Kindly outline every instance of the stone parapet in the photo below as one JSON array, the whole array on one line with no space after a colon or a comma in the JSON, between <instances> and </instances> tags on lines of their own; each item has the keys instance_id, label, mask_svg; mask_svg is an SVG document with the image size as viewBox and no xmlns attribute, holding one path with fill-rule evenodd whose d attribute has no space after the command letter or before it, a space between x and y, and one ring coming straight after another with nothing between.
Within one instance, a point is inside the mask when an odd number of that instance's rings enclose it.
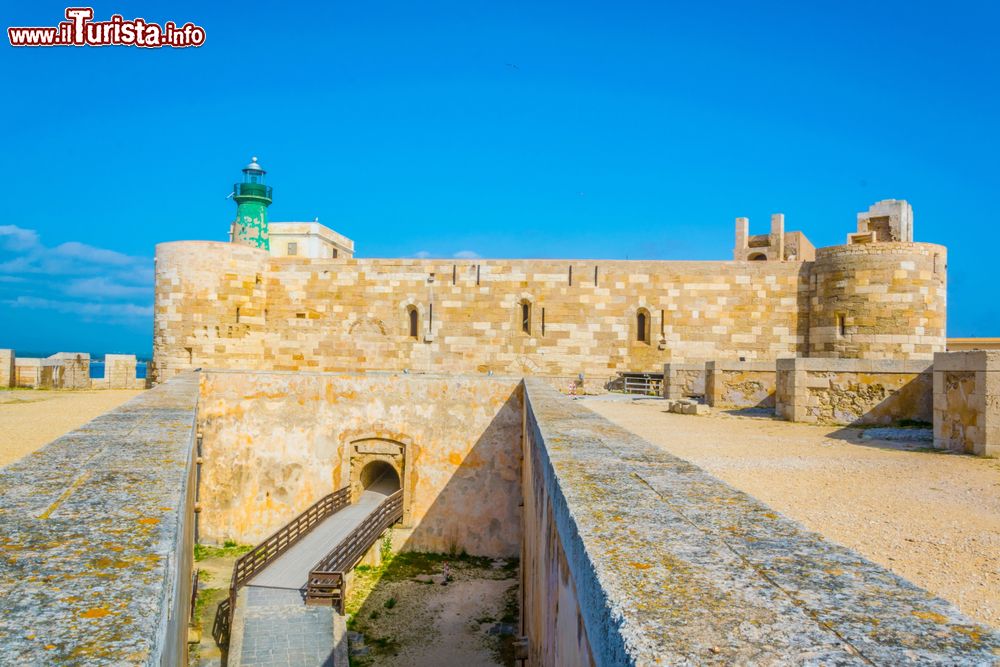
<instances>
[{"instance_id":1,"label":"stone parapet","mask_svg":"<svg viewBox=\"0 0 1000 667\"><path fill-rule=\"evenodd\" d=\"M1000 645L998 633L967 618L949 604L849 550L808 531L686 461L677 458L566 399L535 378L525 379L524 514L522 626L527 637L528 665L779 664L884 665L915 664L994 664Z\"/></svg>"},{"instance_id":2,"label":"stone parapet","mask_svg":"<svg viewBox=\"0 0 1000 667\"><path fill-rule=\"evenodd\" d=\"M776 365L774 361L708 361L705 366L706 379L705 386L705 397L709 406L721 408L747 408L751 407L770 408L775 407L776 378Z\"/></svg>"},{"instance_id":3,"label":"stone parapet","mask_svg":"<svg viewBox=\"0 0 1000 667\"><path fill-rule=\"evenodd\" d=\"M0 665L182 665L187 663L187 622L190 614L193 537L193 458L195 411L198 395L197 376L180 376L61 437L35 453L0 470L0 601Z\"/></svg>"},{"instance_id":4,"label":"stone parapet","mask_svg":"<svg viewBox=\"0 0 1000 667\"><path fill-rule=\"evenodd\" d=\"M1000 457L1000 349L940 353L935 355L933 374L934 447L984 456Z\"/></svg>"},{"instance_id":5,"label":"stone parapet","mask_svg":"<svg viewBox=\"0 0 1000 667\"><path fill-rule=\"evenodd\" d=\"M706 362L680 363L672 362L664 365L664 371L662 389L663 397L667 399L700 398L705 396L706 390Z\"/></svg>"},{"instance_id":6,"label":"stone parapet","mask_svg":"<svg viewBox=\"0 0 1000 667\"><path fill-rule=\"evenodd\" d=\"M841 424L890 424L905 420L930 422L932 418L932 361L917 360L837 359L816 358L786 358L776 360L776 415L790 421Z\"/></svg>"},{"instance_id":7,"label":"stone parapet","mask_svg":"<svg viewBox=\"0 0 1000 667\"><path fill-rule=\"evenodd\" d=\"M58 373L59 379L55 387L63 389L86 389L91 387L90 370L90 353L81 353L61 352L47 358L59 362L61 369Z\"/></svg>"}]
</instances>

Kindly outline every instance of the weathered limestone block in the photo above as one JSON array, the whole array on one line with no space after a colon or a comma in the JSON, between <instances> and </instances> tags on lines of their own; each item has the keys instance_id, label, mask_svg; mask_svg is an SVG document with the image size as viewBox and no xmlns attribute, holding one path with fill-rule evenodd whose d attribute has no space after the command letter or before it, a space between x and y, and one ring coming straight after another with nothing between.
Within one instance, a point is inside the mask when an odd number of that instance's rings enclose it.
<instances>
[{"instance_id":1,"label":"weathered limestone block","mask_svg":"<svg viewBox=\"0 0 1000 667\"><path fill-rule=\"evenodd\" d=\"M62 364L57 360L17 357L15 361L15 386L25 388L32 388L47 389L56 388L61 384Z\"/></svg>"},{"instance_id":2,"label":"weathered limestone block","mask_svg":"<svg viewBox=\"0 0 1000 667\"><path fill-rule=\"evenodd\" d=\"M775 361L711 361L706 364L706 384L705 393L707 404L713 407L740 408L754 407L774 408L777 376Z\"/></svg>"},{"instance_id":3,"label":"weathered limestone block","mask_svg":"<svg viewBox=\"0 0 1000 667\"><path fill-rule=\"evenodd\" d=\"M1000 456L1000 351L961 351L935 354L933 391L934 447L941 449L947 449L984 456Z\"/></svg>"},{"instance_id":4,"label":"weathered limestone block","mask_svg":"<svg viewBox=\"0 0 1000 667\"><path fill-rule=\"evenodd\" d=\"M80 353L60 352L47 359L57 362L61 365L61 370L58 374L58 379L53 385L58 388L71 389L85 389L91 387L90 372L90 353Z\"/></svg>"},{"instance_id":5,"label":"weathered limestone block","mask_svg":"<svg viewBox=\"0 0 1000 667\"><path fill-rule=\"evenodd\" d=\"M15 352L11 349L0 349L0 387L4 388L13 387L15 384Z\"/></svg>"},{"instance_id":6,"label":"weathered limestone block","mask_svg":"<svg viewBox=\"0 0 1000 667\"><path fill-rule=\"evenodd\" d=\"M109 354L105 356L105 378L108 389L128 389L137 388L140 383L136 377L137 361L135 355Z\"/></svg>"},{"instance_id":7,"label":"weathered limestone block","mask_svg":"<svg viewBox=\"0 0 1000 667\"><path fill-rule=\"evenodd\" d=\"M933 415L932 362L917 360L873 360L851 359L797 358L777 360L776 414L791 421L839 424L890 424L905 420L930 422Z\"/></svg>"},{"instance_id":8,"label":"weathered limestone block","mask_svg":"<svg viewBox=\"0 0 1000 667\"><path fill-rule=\"evenodd\" d=\"M672 362L664 365L663 396L668 399L680 399L703 396L705 395L706 366L704 362L690 363L682 363Z\"/></svg>"}]
</instances>

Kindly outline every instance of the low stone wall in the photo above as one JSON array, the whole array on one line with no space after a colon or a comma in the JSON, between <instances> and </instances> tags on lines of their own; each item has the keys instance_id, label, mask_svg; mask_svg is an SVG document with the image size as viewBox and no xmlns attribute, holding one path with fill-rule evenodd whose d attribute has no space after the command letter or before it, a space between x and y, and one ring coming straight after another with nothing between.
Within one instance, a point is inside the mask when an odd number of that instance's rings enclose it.
<instances>
[{"instance_id":1,"label":"low stone wall","mask_svg":"<svg viewBox=\"0 0 1000 667\"><path fill-rule=\"evenodd\" d=\"M359 486L359 471L372 460L384 461L397 469L404 492L403 528L413 528L404 548L417 551L452 552L495 557L517 556L520 542L520 440L522 428L522 392L517 378L393 374L369 375L323 373L203 371L198 429L203 433L199 533L203 542L258 543L325 495L344 486Z\"/></svg>"},{"instance_id":2,"label":"low stone wall","mask_svg":"<svg viewBox=\"0 0 1000 667\"><path fill-rule=\"evenodd\" d=\"M537 379L525 379L524 536L522 559L522 634L527 637L528 665L779 664L893 665L902 664L993 664L1000 649L999 634L964 617L953 607L851 551L811 533L689 463L672 456L557 393Z\"/></svg>"},{"instance_id":3,"label":"low stone wall","mask_svg":"<svg viewBox=\"0 0 1000 667\"><path fill-rule=\"evenodd\" d=\"M90 378L90 353L71 353L61 352L45 358L31 358L17 357L13 349L0 349L0 388L14 387L44 389L143 389L148 386L146 378L137 378L137 360L135 355L109 354L105 356L105 374L103 378Z\"/></svg>"},{"instance_id":4,"label":"low stone wall","mask_svg":"<svg viewBox=\"0 0 1000 667\"><path fill-rule=\"evenodd\" d=\"M728 361L710 361L705 365L706 377L705 394L707 405L718 408L746 408L750 407L771 408L775 407L775 398L777 377L775 362L769 361L736 362Z\"/></svg>"},{"instance_id":5,"label":"low stone wall","mask_svg":"<svg viewBox=\"0 0 1000 667\"><path fill-rule=\"evenodd\" d=\"M777 360L776 402L775 411L778 416L793 421L849 425L854 424L890 424L905 420L929 422L933 419L932 362L920 360L884 360L796 358Z\"/></svg>"},{"instance_id":6,"label":"low stone wall","mask_svg":"<svg viewBox=\"0 0 1000 667\"><path fill-rule=\"evenodd\" d=\"M961 351L936 354L934 359L933 386L934 447L984 456L1000 456L1000 351Z\"/></svg>"},{"instance_id":7,"label":"low stone wall","mask_svg":"<svg viewBox=\"0 0 1000 667\"><path fill-rule=\"evenodd\" d=\"M61 377L57 388L70 389L85 389L91 387L90 370L90 353L72 353L60 352L47 359L59 361L61 368Z\"/></svg>"},{"instance_id":8,"label":"low stone wall","mask_svg":"<svg viewBox=\"0 0 1000 667\"><path fill-rule=\"evenodd\" d=\"M703 397L706 392L706 365L703 361L693 363L668 363L664 365L663 392L663 397L669 399L678 399L698 397Z\"/></svg>"},{"instance_id":9,"label":"low stone wall","mask_svg":"<svg viewBox=\"0 0 1000 667\"><path fill-rule=\"evenodd\" d=\"M190 614L193 537L193 447L197 377L184 374L65 435L40 450L0 470L0 665L183 665L187 663L187 627Z\"/></svg>"},{"instance_id":10,"label":"low stone wall","mask_svg":"<svg viewBox=\"0 0 1000 667\"><path fill-rule=\"evenodd\" d=\"M13 386L21 388L29 388L48 389L61 387L62 378L62 363L58 360L35 358L15 358L14 362L15 374Z\"/></svg>"},{"instance_id":11,"label":"low stone wall","mask_svg":"<svg viewBox=\"0 0 1000 667\"><path fill-rule=\"evenodd\" d=\"M106 354L104 364L104 377L91 379L91 388L100 389L140 389L146 387L146 379L137 377L137 359L135 355L113 354Z\"/></svg>"}]
</instances>

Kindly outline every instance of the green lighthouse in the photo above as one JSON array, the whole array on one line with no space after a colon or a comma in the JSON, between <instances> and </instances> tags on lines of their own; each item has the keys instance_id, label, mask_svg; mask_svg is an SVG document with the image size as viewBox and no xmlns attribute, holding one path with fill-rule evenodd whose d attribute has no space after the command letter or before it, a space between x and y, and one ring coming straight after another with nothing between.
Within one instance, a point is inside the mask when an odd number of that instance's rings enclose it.
<instances>
[{"instance_id":1,"label":"green lighthouse","mask_svg":"<svg viewBox=\"0 0 1000 667\"><path fill-rule=\"evenodd\" d=\"M265 171L257 162L255 155L250 164L243 168L243 181L234 185L234 199L237 204L237 216L234 224L232 241L269 251L269 234L267 218L267 208L272 202L272 188L264 183Z\"/></svg>"}]
</instances>

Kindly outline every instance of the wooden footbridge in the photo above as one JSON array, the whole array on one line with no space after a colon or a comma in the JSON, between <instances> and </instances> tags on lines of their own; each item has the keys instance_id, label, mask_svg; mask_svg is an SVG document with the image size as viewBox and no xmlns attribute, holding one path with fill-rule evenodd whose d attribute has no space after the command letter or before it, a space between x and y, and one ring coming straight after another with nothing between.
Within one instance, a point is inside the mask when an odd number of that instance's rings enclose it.
<instances>
[{"instance_id":1,"label":"wooden footbridge","mask_svg":"<svg viewBox=\"0 0 1000 667\"><path fill-rule=\"evenodd\" d=\"M213 637L220 647L228 648L240 589L248 588L245 609L238 610L247 618L242 626L243 658L251 658L259 643L261 650L274 650L254 635L278 629L293 616L301 616L302 625L309 625L316 615L307 609L306 605L331 607L343 615L346 595L346 575L360 560L387 528L401 519L403 512L402 494L395 475L386 475L368 485L355 503L350 503L350 487L342 488L321 499L238 560L234 566L228 597L218 607L213 628ZM309 651L324 650L322 637L312 637L303 642ZM326 633L330 626L328 619L317 623L319 634ZM316 656L303 655L303 664L309 664ZM303 608L298 612L292 605Z\"/></svg>"}]
</instances>

